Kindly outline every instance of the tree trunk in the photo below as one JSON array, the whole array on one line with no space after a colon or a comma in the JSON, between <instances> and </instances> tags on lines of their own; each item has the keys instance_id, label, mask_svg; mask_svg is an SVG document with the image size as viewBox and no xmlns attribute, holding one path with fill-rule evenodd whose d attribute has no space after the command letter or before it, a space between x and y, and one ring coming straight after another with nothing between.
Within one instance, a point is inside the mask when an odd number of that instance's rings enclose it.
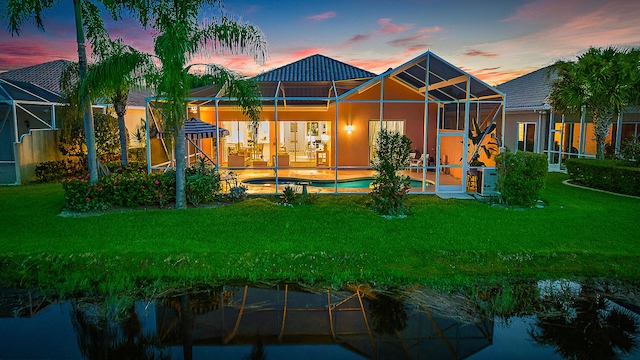
<instances>
[{"instance_id":1,"label":"tree trunk","mask_svg":"<svg viewBox=\"0 0 640 360\"><path fill-rule=\"evenodd\" d=\"M114 106L116 113L118 117L118 123L120 144L121 150L121 163L124 168L128 165L128 145L126 129L124 116L126 113L126 97L123 101L114 102Z\"/></svg>"},{"instance_id":2,"label":"tree trunk","mask_svg":"<svg viewBox=\"0 0 640 360\"><path fill-rule=\"evenodd\" d=\"M175 134L177 134L175 139L176 183L176 209L187 209L185 188L186 184L186 164L185 157L186 153L184 128L184 124L180 125L176 124Z\"/></svg>"},{"instance_id":3,"label":"tree trunk","mask_svg":"<svg viewBox=\"0 0 640 360\"><path fill-rule=\"evenodd\" d=\"M88 94L79 94L82 101L84 112L83 120L86 143L88 160L88 165L91 183L97 183L98 179L98 171L93 116L91 103ZM78 53L79 77L79 81L83 80L87 72L87 58L85 46L85 39L83 27L82 14L80 0L73 0L75 16Z\"/></svg>"},{"instance_id":4,"label":"tree trunk","mask_svg":"<svg viewBox=\"0 0 640 360\"><path fill-rule=\"evenodd\" d=\"M594 133L596 140L596 159L601 160L605 158L606 142L606 138L609 134L609 129L615 114L615 110L611 109L607 109L609 110L594 111L593 123L594 129Z\"/></svg>"}]
</instances>

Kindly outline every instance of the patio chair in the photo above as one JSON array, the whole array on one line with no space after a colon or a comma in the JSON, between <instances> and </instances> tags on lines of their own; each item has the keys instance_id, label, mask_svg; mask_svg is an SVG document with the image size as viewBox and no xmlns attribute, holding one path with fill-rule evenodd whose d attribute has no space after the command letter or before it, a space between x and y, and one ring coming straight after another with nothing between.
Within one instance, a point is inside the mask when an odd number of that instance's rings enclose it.
<instances>
[{"instance_id":1,"label":"patio chair","mask_svg":"<svg viewBox=\"0 0 640 360\"><path fill-rule=\"evenodd\" d=\"M416 170L416 172L421 171L424 164L424 162L425 154L423 154L417 159L410 159L410 172L414 167Z\"/></svg>"},{"instance_id":2,"label":"patio chair","mask_svg":"<svg viewBox=\"0 0 640 360\"><path fill-rule=\"evenodd\" d=\"M411 153L410 151L409 156L407 160L407 166L410 167L411 165L411 161L415 159L417 154L418 153L412 152Z\"/></svg>"}]
</instances>

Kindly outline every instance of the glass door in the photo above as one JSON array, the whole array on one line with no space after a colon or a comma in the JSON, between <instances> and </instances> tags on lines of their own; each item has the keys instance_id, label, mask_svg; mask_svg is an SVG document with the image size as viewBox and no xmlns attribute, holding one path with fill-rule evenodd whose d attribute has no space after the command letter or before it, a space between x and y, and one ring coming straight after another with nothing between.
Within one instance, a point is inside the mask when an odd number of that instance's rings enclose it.
<instances>
[{"instance_id":1,"label":"glass door","mask_svg":"<svg viewBox=\"0 0 640 360\"><path fill-rule=\"evenodd\" d=\"M535 152L537 148L536 123L527 122L525 123L519 122L517 126L517 139L516 149L519 151L524 151Z\"/></svg>"}]
</instances>

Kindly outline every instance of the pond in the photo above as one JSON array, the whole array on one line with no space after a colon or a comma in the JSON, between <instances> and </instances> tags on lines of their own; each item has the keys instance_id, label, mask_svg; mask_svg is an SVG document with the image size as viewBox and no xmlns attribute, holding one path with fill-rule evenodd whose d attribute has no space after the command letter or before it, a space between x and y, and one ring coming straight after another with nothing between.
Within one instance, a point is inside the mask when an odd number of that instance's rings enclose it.
<instances>
[{"instance_id":1,"label":"pond","mask_svg":"<svg viewBox=\"0 0 640 360\"><path fill-rule=\"evenodd\" d=\"M311 288L288 284L265 287L233 286L194 289L149 301L137 301L73 299L52 303L36 292L23 290L0 290L0 358L23 359L278 359L491 359L639 359L640 353L638 347L640 320L636 289L615 289L591 283L587 285L564 281L540 281L510 286L474 290L468 295L423 289L379 291L363 286L347 286L342 290Z\"/></svg>"}]
</instances>

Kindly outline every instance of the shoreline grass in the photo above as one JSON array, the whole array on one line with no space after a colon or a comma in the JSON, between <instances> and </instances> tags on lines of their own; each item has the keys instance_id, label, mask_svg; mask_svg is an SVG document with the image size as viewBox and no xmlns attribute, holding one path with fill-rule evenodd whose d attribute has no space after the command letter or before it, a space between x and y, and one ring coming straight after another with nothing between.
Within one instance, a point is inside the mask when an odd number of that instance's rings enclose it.
<instances>
[{"instance_id":1,"label":"shoreline grass","mask_svg":"<svg viewBox=\"0 0 640 360\"><path fill-rule=\"evenodd\" d=\"M547 203L544 209L516 209L491 206L477 201L445 200L432 196L416 195L408 197L412 214L402 219L386 219L375 214L366 208L367 197L360 195L319 196L318 203L291 208L275 205L275 198L254 198L227 206L181 210L161 209L106 213L100 216L80 217L60 217L64 194L60 184L43 184L0 188L0 284L7 286L54 288L61 292L92 291L106 293L175 284L190 285L230 282L267 282L294 281L340 285L347 283L367 283L381 286L473 281L477 278L554 278L603 277L637 282L640 278L637 222L640 211L640 200L563 185L566 175L551 172L541 198Z\"/></svg>"}]
</instances>

